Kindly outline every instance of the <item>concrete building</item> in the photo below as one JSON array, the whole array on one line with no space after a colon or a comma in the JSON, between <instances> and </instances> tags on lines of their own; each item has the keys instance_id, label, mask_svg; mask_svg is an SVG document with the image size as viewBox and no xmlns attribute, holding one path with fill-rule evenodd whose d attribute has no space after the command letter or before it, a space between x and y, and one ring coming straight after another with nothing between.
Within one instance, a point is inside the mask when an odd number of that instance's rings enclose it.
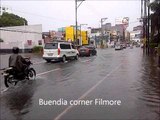
<instances>
[{"instance_id":1,"label":"concrete building","mask_svg":"<svg viewBox=\"0 0 160 120\"><path fill-rule=\"evenodd\" d=\"M29 49L29 51L35 46L43 46L44 42L42 38L42 25L38 24L40 25L34 25L22 26L6 27L1 27L0 30L0 37L3 41L4 42L0 42L0 52L7 52L11 51L12 47L15 47L16 46L20 48L20 50L28 51Z\"/></svg>"},{"instance_id":2,"label":"concrete building","mask_svg":"<svg viewBox=\"0 0 160 120\"><path fill-rule=\"evenodd\" d=\"M101 33L101 28L90 28L89 32L90 30L89 35L90 39L92 42L96 47L100 47Z\"/></svg>"},{"instance_id":3,"label":"concrete building","mask_svg":"<svg viewBox=\"0 0 160 120\"><path fill-rule=\"evenodd\" d=\"M55 40L64 40L64 36L63 32L51 30L48 31L50 32L45 32L41 33L43 34L44 43L51 42L53 42Z\"/></svg>"},{"instance_id":4,"label":"concrete building","mask_svg":"<svg viewBox=\"0 0 160 120\"><path fill-rule=\"evenodd\" d=\"M112 27L111 24L112 23L107 23L103 25L102 26L102 31L106 31L104 32L109 31L110 31Z\"/></svg>"},{"instance_id":5,"label":"concrete building","mask_svg":"<svg viewBox=\"0 0 160 120\"><path fill-rule=\"evenodd\" d=\"M91 28L90 37L93 38L96 36L96 37L100 37L101 33L101 29L99 28Z\"/></svg>"},{"instance_id":6,"label":"concrete building","mask_svg":"<svg viewBox=\"0 0 160 120\"><path fill-rule=\"evenodd\" d=\"M143 35L143 26L139 25L140 26L133 27L133 31L130 32L130 40L134 42L141 42Z\"/></svg>"},{"instance_id":7,"label":"concrete building","mask_svg":"<svg viewBox=\"0 0 160 120\"><path fill-rule=\"evenodd\" d=\"M138 25L140 26L133 27L133 31L139 31L137 30L143 31L143 26L142 25Z\"/></svg>"},{"instance_id":8,"label":"concrete building","mask_svg":"<svg viewBox=\"0 0 160 120\"><path fill-rule=\"evenodd\" d=\"M140 42L141 40L141 31L131 31L130 34L130 41L135 42Z\"/></svg>"},{"instance_id":9,"label":"concrete building","mask_svg":"<svg viewBox=\"0 0 160 120\"><path fill-rule=\"evenodd\" d=\"M108 34L109 32L112 38L111 41L114 40L116 39L114 38L121 40L119 41L124 41L125 39L125 35L126 29L124 25L125 24L117 24L114 26L111 25L111 23L107 23L103 25L102 24L102 28L103 34L104 34L108 36Z\"/></svg>"}]
</instances>

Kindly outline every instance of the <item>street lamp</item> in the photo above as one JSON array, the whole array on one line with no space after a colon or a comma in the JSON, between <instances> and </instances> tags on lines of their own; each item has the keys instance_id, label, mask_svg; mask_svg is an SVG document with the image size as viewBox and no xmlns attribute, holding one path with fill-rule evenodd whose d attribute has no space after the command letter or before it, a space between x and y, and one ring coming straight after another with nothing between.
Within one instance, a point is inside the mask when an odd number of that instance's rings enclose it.
<instances>
[{"instance_id":1,"label":"street lamp","mask_svg":"<svg viewBox=\"0 0 160 120\"><path fill-rule=\"evenodd\" d=\"M89 25L87 24L80 24L80 39L82 43L82 39L81 28L82 26Z\"/></svg>"},{"instance_id":2,"label":"street lamp","mask_svg":"<svg viewBox=\"0 0 160 120\"><path fill-rule=\"evenodd\" d=\"M77 23L78 25L77 20L77 10L80 6L85 0L75 0L75 21L76 27L76 31L75 40L77 45L77 33L78 35L77 30ZM79 5L76 3L80 2L80 4Z\"/></svg>"},{"instance_id":3,"label":"street lamp","mask_svg":"<svg viewBox=\"0 0 160 120\"><path fill-rule=\"evenodd\" d=\"M105 20L109 18L101 18L101 48L103 44L103 34L102 25Z\"/></svg>"}]
</instances>

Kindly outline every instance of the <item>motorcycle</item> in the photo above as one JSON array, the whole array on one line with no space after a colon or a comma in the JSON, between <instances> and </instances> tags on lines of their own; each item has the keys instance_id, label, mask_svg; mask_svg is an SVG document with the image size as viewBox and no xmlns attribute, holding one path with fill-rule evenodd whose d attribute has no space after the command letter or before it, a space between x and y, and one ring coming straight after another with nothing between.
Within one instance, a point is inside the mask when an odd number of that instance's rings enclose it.
<instances>
[{"instance_id":1,"label":"motorcycle","mask_svg":"<svg viewBox=\"0 0 160 120\"><path fill-rule=\"evenodd\" d=\"M23 72L16 72L15 68L12 67L4 68L2 74L4 77L4 83L6 87L10 87L11 85L14 86L20 81L25 80L31 80L31 79L35 80L36 76L36 71L30 66L33 64L30 60L30 58L25 58L26 62L27 63L25 68Z\"/></svg>"}]
</instances>

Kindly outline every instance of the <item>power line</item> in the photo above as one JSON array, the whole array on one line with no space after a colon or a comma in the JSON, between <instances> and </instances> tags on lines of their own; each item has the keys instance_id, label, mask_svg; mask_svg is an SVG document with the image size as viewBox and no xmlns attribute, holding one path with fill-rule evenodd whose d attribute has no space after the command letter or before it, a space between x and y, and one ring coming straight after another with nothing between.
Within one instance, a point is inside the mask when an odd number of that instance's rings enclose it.
<instances>
[{"instance_id":1,"label":"power line","mask_svg":"<svg viewBox=\"0 0 160 120\"><path fill-rule=\"evenodd\" d=\"M36 16L42 17L48 19L54 20L67 21L71 22L71 20L61 19L59 19L55 17L46 16L35 13L25 12L27 11L20 11L15 9L11 9L15 11L15 12L19 12L25 14ZM72 22L73 22L73 21L72 20Z\"/></svg>"},{"instance_id":2,"label":"power line","mask_svg":"<svg viewBox=\"0 0 160 120\"><path fill-rule=\"evenodd\" d=\"M21 13L30 15L35 16L42 17L40 18L50 19L50 20L58 22L58 21L67 22L74 22L74 19L73 21L71 20L63 19L59 19L55 17L46 16L35 13L28 12L16 9L10 8L11 10L12 11ZM11 13L12 13L12 12L11 11Z\"/></svg>"}]
</instances>

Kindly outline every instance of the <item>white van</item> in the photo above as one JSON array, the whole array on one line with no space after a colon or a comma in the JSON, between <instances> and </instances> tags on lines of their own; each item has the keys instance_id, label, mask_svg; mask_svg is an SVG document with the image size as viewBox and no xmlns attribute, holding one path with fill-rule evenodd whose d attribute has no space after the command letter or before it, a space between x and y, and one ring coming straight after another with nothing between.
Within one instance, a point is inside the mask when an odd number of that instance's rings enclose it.
<instances>
[{"instance_id":1,"label":"white van","mask_svg":"<svg viewBox=\"0 0 160 120\"><path fill-rule=\"evenodd\" d=\"M79 55L78 50L74 48L74 47L71 43L67 42L49 42L51 43L46 43L44 47L43 54L43 59L44 59L48 62L50 62L52 60L62 60L64 63L66 60L67 59L73 58L77 60Z\"/></svg>"}]
</instances>

